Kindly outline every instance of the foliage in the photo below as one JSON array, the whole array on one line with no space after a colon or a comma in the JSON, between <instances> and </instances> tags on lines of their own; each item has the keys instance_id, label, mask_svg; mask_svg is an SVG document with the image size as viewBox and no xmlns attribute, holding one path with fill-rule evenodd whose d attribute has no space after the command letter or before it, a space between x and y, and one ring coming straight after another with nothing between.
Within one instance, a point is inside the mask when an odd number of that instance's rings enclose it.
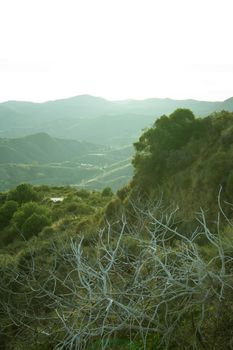
<instances>
[{"instance_id":1,"label":"foliage","mask_svg":"<svg viewBox=\"0 0 233 350\"><path fill-rule=\"evenodd\" d=\"M176 227L176 210L164 208L163 202L131 202L131 213L135 214L133 223L128 216L128 212L123 210L117 221L108 221L85 242L85 235L73 236L71 240L57 239L47 243L33 240L26 250L13 260L8 256L4 261L0 261L0 274L2 281L0 291L2 314L2 344L8 342L9 350L18 347L31 349L32 344L36 348L102 349L148 350L161 349L201 349L214 350L231 348L233 319L232 314L233 301L232 294L233 277L232 262L232 237L228 233L228 239L209 229L203 212L199 218L199 228L184 235ZM232 229L232 225L228 222L227 232ZM206 241L206 245L200 245L199 241ZM4 285L8 286L6 295Z\"/></svg>"},{"instance_id":2,"label":"foliage","mask_svg":"<svg viewBox=\"0 0 233 350\"><path fill-rule=\"evenodd\" d=\"M210 217L215 215L218 204L216 198L221 186L223 189L223 200L232 201L232 185L231 174L233 157L233 139L232 137L233 113L223 111L202 119L194 117L193 113L186 109L178 109L169 116L163 116L156 121L153 127L145 131L135 144L136 153L133 162L135 168L135 172L133 180L131 184L131 189L137 188L153 196L159 196L161 192L168 203L173 201L182 207L182 218L193 219L189 216L201 207L207 210Z\"/></svg>"},{"instance_id":3,"label":"foliage","mask_svg":"<svg viewBox=\"0 0 233 350\"><path fill-rule=\"evenodd\" d=\"M102 191L102 196L110 197L113 196L113 193L111 188L109 187L105 187Z\"/></svg>"},{"instance_id":4,"label":"foliage","mask_svg":"<svg viewBox=\"0 0 233 350\"><path fill-rule=\"evenodd\" d=\"M83 189L79 189L76 191L76 195L81 198L87 198L91 195L90 194L87 190Z\"/></svg>"},{"instance_id":5,"label":"foliage","mask_svg":"<svg viewBox=\"0 0 233 350\"><path fill-rule=\"evenodd\" d=\"M27 239L35 235L36 235L43 230L42 229L46 226L49 226L51 223L51 221L47 215L41 214L40 215L35 212L30 216L28 217L21 227L23 236Z\"/></svg>"},{"instance_id":6,"label":"foliage","mask_svg":"<svg viewBox=\"0 0 233 350\"><path fill-rule=\"evenodd\" d=\"M34 189L32 185L28 184L19 184L15 189L11 190L8 194L8 200L13 200L19 203L20 204L32 201L37 201L38 199L38 195L36 191Z\"/></svg>"},{"instance_id":7,"label":"foliage","mask_svg":"<svg viewBox=\"0 0 233 350\"><path fill-rule=\"evenodd\" d=\"M18 229L21 230L23 226L29 218L35 214L40 215L47 217L51 216L49 211L45 206L38 204L34 202L29 202L24 204L15 212L15 213L12 220Z\"/></svg>"},{"instance_id":8,"label":"foliage","mask_svg":"<svg viewBox=\"0 0 233 350\"><path fill-rule=\"evenodd\" d=\"M86 349L157 350L204 349L209 350L228 349L232 348L233 270L233 232L232 201L233 177L232 173L233 145L232 132L233 114L225 112L217 113L204 119L196 119L191 111L179 109L169 116L162 116L151 129L146 130L135 145L136 151L134 160L135 174L131 183L117 192L115 197L107 187L101 192L71 187L23 186L26 191L16 189L1 197L0 215L6 220L0 230L0 349ZM64 197L63 202L53 203L51 197ZM17 202L10 198L12 193L19 193ZM28 195L35 192L37 202ZM27 239L21 241L18 232Z\"/></svg>"},{"instance_id":9,"label":"foliage","mask_svg":"<svg viewBox=\"0 0 233 350\"><path fill-rule=\"evenodd\" d=\"M129 186L125 186L123 187L116 192L118 193L116 193L119 198L123 201L126 199L130 192L130 188Z\"/></svg>"},{"instance_id":10,"label":"foliage","mask_svg":"<svg viewBox=\"0 0 233 350\"><path fill-rule=\"evenodd\" d=\"M17 202L12 200L9 200L5 202L5 204L1 207L0 208L0 229L4 228L5 226L9 225L10 221L13 216L13 214L17 211L18 207L18 203Z\"/></svg>"}]
</instances>

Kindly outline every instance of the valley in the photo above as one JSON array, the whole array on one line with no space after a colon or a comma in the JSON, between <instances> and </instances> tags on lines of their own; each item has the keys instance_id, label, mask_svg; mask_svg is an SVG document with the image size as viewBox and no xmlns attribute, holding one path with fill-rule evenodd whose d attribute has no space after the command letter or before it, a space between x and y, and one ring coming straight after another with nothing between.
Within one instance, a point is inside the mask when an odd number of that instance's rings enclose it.
<instances>
[{"instance_id":1,"label":"valley","mask_svg":"<svg viewBox=\"0 0 233 350\"><path fill-rule=\"evenodd\" d=\"M133 144L139 137L142 131L152 126L156 119L163 114L172 112L176 108L191 108L197 116L204 117L214 112L225 109L233 112L233 98L220 102L162 99L155 98L143 100L109 101L105 99L88 95L82 95L66 99L37 103L14 101L5 102L0 104L0 191L8 190L22 182L26 182L36 185L44 184L53 185L68 185L100 190L109 185L115 191L127 183L133 175L133 169L131 164L133 153Z\"/></svg>"}]
</instances>

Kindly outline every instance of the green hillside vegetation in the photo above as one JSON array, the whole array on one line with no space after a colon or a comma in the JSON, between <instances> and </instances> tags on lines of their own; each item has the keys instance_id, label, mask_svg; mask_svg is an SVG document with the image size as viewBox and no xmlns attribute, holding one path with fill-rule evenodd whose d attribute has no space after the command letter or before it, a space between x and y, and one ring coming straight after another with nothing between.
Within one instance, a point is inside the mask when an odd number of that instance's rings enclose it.
<instances>
[{"instance_id":1,"label":"green hillside vegetation","mask_svg":"<svg viewBox=\"0 0 233 350\"><path fill-rule=\"evenodd\" d=\"M132 146L112 147L103 146L86 142L81 142L74 140L69 140L54 138L45 133L36 134L15 139L0 139L0 190L7 190L23 182L34 184L61 185L83 185L88 181L93 179L97 176L101 178L101 176L110 171L111 167L117 168L117 163L119 163L119 171L125 180L118 180L119 176L117 173L110 175L109 184L112 180L114 190L126 184L132 174L131 159L133 150ZM107 186L102 181L98 184L93 180L88 187L92 189L102 189ZM128 164L127 170L122 169L121 162Z\"/></svg>"},{"instance_id":2,"label":"green hillside vegetation","mask_svg":"<svg viewBox=\"0 0 233 350\"><path fill-rule=\"evenodd\" d=\"M76 161L84 158L86 154L97 152L101 153L107 150L102 146L85 142L81 142L74 140L67 140L54 138L45 133L39 133L37 134L15 139L0 139L0 163L26 163L30 164L34 162L43 163L41 164L71 161Z\"/></svg>"},{"instance_id":3,"label":"green hillside vegetation","mask_svg":"<svg viewBox=\"0 0 233 350\"><path fill-rule=\"evenodd\" d=\"M132 167L128 164L125 168L120 167L116 171L112 172L107 168L119 162L127 161L133 154L132 145L139 137L144 127L151 127L155 119L164 113L170 113L178 107L191 108L196 115L203 117L214 111L225 109L233 112L233 98L220 102L215 102L188 100L159 99L153 98L144 100L108 101L104 99L87 95L83 95L66 99L41 103L36 103L17 101L9 101L0 104L0 190L8 190L23 182L34 184L87 186L92 189L103 189L106 184L116 190L127 184L132 173Z\"/></svg>"},{"instance_id":4,"label":"green hillside vegetation","mask_svg":"<svg viewBox=\"0 0 233 350\"><path fill-rule=\"evenodd\" d=\"M163 193L163 199L168 203L174 203L181 208L182 218L188 220L192 218L201 208L207 212L209 217L216 214L218 203L218 195L221 188L221 198L222 202L226 201L231 203L233 200L232 184L233 172L233 113L223 111L212 115L203 119L199 118L195 118L191 111L183 109L179 109L172 113L169 117L165 115L156 121L153 127L145 131L140 138L135 144L136 152L133 162L135 168L135 172L132 184L132 188L138 187L152 196L155 197ZM225 209L230 215L231 211L230 206L225 205Z\"/></svg>"},{"instance_id":5,"label":"green hillside vegetation","mask_svg":"<svg viewBox=\"0 0 233 350\"><path fill-rule=\"evenodd\" d=\"M66 228L70 225L78 225L85 217L97 212L106 205L113 194L111 190L107 187L103 190L103 194L82 189L77 189L69 187L51 187L43 185L34 187L29 184L21 184L7 193L2 193L1 197L0 216L0 229L1 227L0 246L2 247L16 241L20 241L23 248L26 239L36 236L46 226L58 227L63 226L63 222L68 222L64 226ZM64 198L62 202L53 203L52 198Z\"/></svg>"},{"instance_id":6,"label":"green hillside vegetation","mask_svg":"<svg viewBox=\"0 0 233 350\"><path fill-rule=\"evenodd\" d=\"M233 112L220 112L203 119L196 118L190 110L179 109L168 116L164 115L156 121L153 127L146 130L135 144L134 174L130 183L113 194L111 188L107 185L101 192L69 186L34 186L24 183L0 195L0 348L10 350L20 349L39 350L60 349L101 350L105 349L136 350L188 350L194 349L223 350L232 348L233 270L233 216L232 212L233 180L232 170L233 150ZM109 166L109 173L128 166L126 161ZM108 172L103 176L108 184ZM96 175L95 181L101 181ZM61 200L55 203L53 198Z\"/></svg>"}]
</instances>

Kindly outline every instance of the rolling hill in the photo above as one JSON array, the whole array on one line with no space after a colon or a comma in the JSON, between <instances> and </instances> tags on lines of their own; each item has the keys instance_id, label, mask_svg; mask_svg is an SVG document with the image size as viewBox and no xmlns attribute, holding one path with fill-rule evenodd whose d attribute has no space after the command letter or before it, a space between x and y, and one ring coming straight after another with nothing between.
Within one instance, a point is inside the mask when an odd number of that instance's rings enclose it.
<instances>
[{"instance_id":1,"label":"rolling hill","mask_svg":"<svg viewBox=\"0 0 233 350\"><path fill-rule=\"evenodd\" d=\"M233 111L233 97L221 102L210 102L206 101L162 99L154 98L142 100L109 101L102 98L86 95L82 95L66 99L37 103L17 101L9 101L0 104L0 190L6 190L22 182L27 182L35 184L68 185L82 186L94 189L101 189L107 186L117 189L129 181L132 175L131 159L133 154L132 144L138 139L143 129L151 127L157 118L163 114L168 114L178 108L189 108L198 116L206 116L214 112L224 110Z\"/></svg>"},{"instance_id":2,"label":"rolling hill","mask_svg":"<svg viewBox=\"0 0 233 350\"><path fill-rule=\"evenodd\" d=\"M115 190L127 182L132 174L131 158L133 151L133 146L128 146L115 148L74 140L61 139L52 137L45 133L39 133L33 135L9 139L4 138L0 140L0 190L6 190L15 186L22 182L27 182L33 184L68 185L84 186L94 189L100 189L106 187L105 180L108 173L108 185L112 184ZM111 170L114 166L114 171Z\"/></svg>"},{"instance_id":3,"label":"rolling hill","mask_svg":"<svg viewBox=\"0 0 233 350\"><path fill-rule=\"evenodd\" d=\"M9 101L0 104L0 137L14 138L41 132L46 132L55 137L65 138L69 138L110 145L119 145L130 144L138 138L143 128L150 127L156 118L163 114L168 114L178 108L189 108L197 115L202 116L206 116L215 111L226 109L233 112L233 99L231 98L222 102L214 102L190 100L178 100L153 98L144 100L109 101L102 98L86 95L82 95L66 99L39 103L15 101Z\"/></svg>"},{"instance_id":4,"label":"rolling hill","mask_svg":"<svg viewBox=\"0 0 233 350\"><path fill-rule=\"evenodd\" d=\"M37 134L26 136L25 137L8 139L4 138L0 139L0 163L25 163L29 164L35 162L46 164L54 162L76 161L88 155L86 154L106 151L106 147L85 142L81 142L76 140L70 140L55 138L50 136L46 133L37 133Z\"/></svg>"}]
</instances>

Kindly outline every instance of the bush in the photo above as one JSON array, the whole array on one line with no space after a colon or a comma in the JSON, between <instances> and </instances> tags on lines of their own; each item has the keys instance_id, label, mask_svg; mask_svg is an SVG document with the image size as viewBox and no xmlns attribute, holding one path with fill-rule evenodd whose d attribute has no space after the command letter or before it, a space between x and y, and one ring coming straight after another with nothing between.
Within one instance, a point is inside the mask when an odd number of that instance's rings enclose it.
<instances>
[{"instance_id":1,"label":"bush","mask_svg":"<svg viewBox=\"0 0 233 350\"><path fill-rule=\"evenodd\" d=\"M39 195L38 194L34 189L32 185L28 184L20 184L14 189L9 192L8 196L8 200L13 200L19 203L20 204L32 201L36 201L39 199Z\"/></svg>"},{"instance_id":2,"label":"bush","mask_svg":"<svg viewBox=\"0 0 233 350\"><path fill-rule=\"evenodd\" d=\"M42 230L45 226L49 226L51 223L50 219L46 216L42 214L42 215L36 214L38 213L33 213L24 223L22 226L22 234L23 234L25 238L29 238L33 236L33 235L37 235L38 233L42 231Z\"/></svg>"},{"instance_id":3,"label":"bush","mask_svg":"<svg viewBox=\"0 0 233 350\"><path fill-rule=\"evenodd\" d=\"M4 275L4 282L8 289L6 293L4 288L2 294L2 304L7 306L6 324L15 325L19 318L22 322L22 332L17 332L15 338L20 340L23 348L28 348L25 343L31 337L35 344L38 329L51 330L47 337L48 342L54 338L62 349L97 349L104 344L105 349L196 349L231 349L233 320L232 315L233 300L232 293L233 278L232 263L232 226L228 228L230 241L225 242L223 237L208 229L204 215L200 219L198 228L184 235L178 229L173 227L178 218L173 210L169 215L159 203L148 204L148 209L141 202L132 204L135 210L135 218L132 225L126 210L118 218L117 231L115 223L108 221L107 225L94 234L72 236L72 241L53 242L45 251L50 253L45 263L43 252L31 249L22 261L20 270L10 275L10 279L14 284L7 283L9 270ZM200 238L207 241L205 252L199 244ZM148 238L143 238L144 232L148 232ZM60 315L66 315L65 322ZM59 338L55 337L58 328ZM35 222L40 219L34 215ZM59 311L53 312L58 305ZM128 348L127 341L132 343Z\"/></svg>"},{"instance_id":4,"label":"bush","mask_svg":"<svg viewBox=\"0 0 233 350\"><path fill-rule=\"evenodd\" d=\"M126 199L130 192L130 190L129 186L124 186L124 187L118 190L117 193L116 193L119 198L123 201Z\"/></svg>"},{"instance_id":5,"label":"bush","mask_svg":"<svg viewBox=\"0 0 233 350\"><path fill-rule=\"evenodd\" d=\"M122 205L121 200L118 198L111 200L108 204L105 210L106 217L108 218L112 218L119 215L120 209L121 211Z\"/></svg>"},{"instance_id":6,"label":"bush","mask_svg":"<svg viewBox=\"0 0 233 350\"><path fill-rule=\"evenodd\" d=\"M25 222L34 214L42 215L48 217L50 216L50 211L45 207L34 202L30 202L22 205L15 213L13 217L13 221L16 225L16 227L20 230Z\"/></svg>"},{"instance_id":7,"label":"bush","mask_svg":"<svg viewBox=\"0 0 233 350\"><path fill-rule=\"evenodd\" d=\"M77 189L76 195L81 198L87 198L91 195L90 194L87 190L83 189L79 189L78 191Z\"/></svg>"},{"instance_id":8,"label":"bush","mask_svg":"<svg viewBox=\"0 0 233 350\"><path fill-rule=\"evenodd\" d=\"M13 214L17 211L18 207L18 203L16 201L10 200L9 199L0 209L0 228L6 227L10 222L10 221L13 216Z\"/></svg>"},{"instance_id":9,"label":"bush","mask_svg":"<svg viewBox=\"0 0 233 350\"><path fill-rule=\"evenodd\" d=\"M77 207L76 211L77 215L88 215L93 214L94 210L92 207L84 203L77 203Z\"/></svg>"},{"instance_id":10,"label":"bush","mask_svg":"<svg viewBox=\"0 0 233 350\"><path fill-rule=\"evenodd\" d=\"M70 213L76 213L77 211L78 206L77 202L73 202L75 201L68 203L66 207L66 211Z\"/></svg>"},{"instance_id":11,"label":"bush","mask_svg":"<svg viewBox=\"0 0 233 350\"><path fill-rule=\"evenodd\" d=\"M113 196L113 193L111 188L109 187L107 187L103 189L101 194L103 195L101 196L108 197Z\"/></svg>"}]
</instances>

